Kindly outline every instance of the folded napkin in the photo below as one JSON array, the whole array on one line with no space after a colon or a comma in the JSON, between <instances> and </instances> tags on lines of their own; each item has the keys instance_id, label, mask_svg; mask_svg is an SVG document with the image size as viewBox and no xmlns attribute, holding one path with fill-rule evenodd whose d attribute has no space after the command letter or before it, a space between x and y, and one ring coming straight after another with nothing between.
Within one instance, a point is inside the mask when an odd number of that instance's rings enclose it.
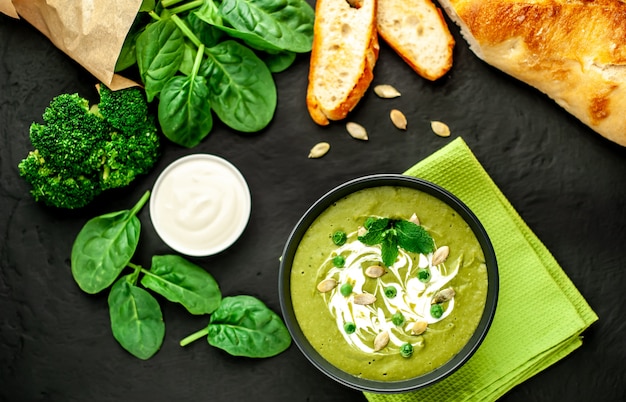
<instances>
[{"instance_id":1,"label":"folded napkin","mask_svg":"<svg viewBox=\"0 0 626 402\"><path fill-rule=\"evenodd\" d=\"M498 305L490 331L479 348L466 364L446 379L423 389L403 394L384 394L364 393L370 402L486 401L494 401L512 388L566 356L582 344L581 333L598 318L550 253L524 222L488 175L461 137L446 146L409 169L405 174L418 177L440 185L461 199L477 216L489 235L496 253L499 268L500 286Z\"/></svg>"}]
</instances>

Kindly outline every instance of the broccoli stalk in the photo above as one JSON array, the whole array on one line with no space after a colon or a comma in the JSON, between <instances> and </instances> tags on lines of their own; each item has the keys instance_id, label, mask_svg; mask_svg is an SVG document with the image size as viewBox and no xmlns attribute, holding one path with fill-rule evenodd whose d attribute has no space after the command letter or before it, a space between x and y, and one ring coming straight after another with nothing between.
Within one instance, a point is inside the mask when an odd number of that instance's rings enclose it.
<instances>
[{"instance_id":1,"label":"broccoli stalk","mask_svg":"<svg viewBox=\"0 0 626 402\"><path fill-rule=\"evenodd\" d=\"M31 193L35 200L54 207L74 209L85 206L105 190L129 185L137 176L148 172L159 158L160 142L154 118L148 111L148 106L143 91L137 88L112 91L103 85L99 85L100 102L90 108L88 101L77 94L62 94L54 98L43 114L43 124L33 123L30 128L30 140L34 149L18 165L20 175L32 186Z\"/></svg>"}]
</instances>

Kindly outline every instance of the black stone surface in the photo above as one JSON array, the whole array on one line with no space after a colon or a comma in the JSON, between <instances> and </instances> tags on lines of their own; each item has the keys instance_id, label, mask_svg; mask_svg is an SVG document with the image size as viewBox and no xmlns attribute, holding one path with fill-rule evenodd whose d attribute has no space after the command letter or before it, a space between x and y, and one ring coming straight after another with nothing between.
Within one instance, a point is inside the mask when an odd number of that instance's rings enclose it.
<instances>
[{"instance_id":1,"label":"black stone surface","mask_svg":"<svg viewBox=\"0 0 626 402\"><path fill-rule=\"evenodd\" d=\"M504 395L501 401L626 401L626 262L626 149L601 138L540 93L477 60L452 25L457 42L454 67L447 76L434 84L418 77L383 43L373 84L390 83L402 92L400 99L382 100L369 91L349 118L366 126L371 140L362 143L347 136L342 122L318 128L308 116L305 102L309 56L300 56L292 68L276 76L278 107L274 120L264 132L251 135L239 134L219 124L202 144L191 151L167 142L162 158L153 171L124 190L108 193L83 210L62 211L35 204L16 168L29 149L28 126L38 120L53 96L72 91L93 99L96 80L27 23L0 16L0 400L5 401L344 401L365 401L362 394L334 383L310 365L295 346L275 358L259 360L232 357L200 341L182 349L177 341L207 324L207 317L194 317L172 303L161 300L167 332L161 351L150 360L139 361L120 348L111 335L105 293L93 296L81 292L71 278L69 258L73 238L89 217L130 207L153 184L161 170L178 157L195 152L212 153L232 161L246 177L252 193L253 210L246 232L232 248L216 256L192 259L213 274L225 295L252 294L279 312L277 288L278 259L290 230L307 207L326 191L351 178L370 173L399 173L461 135L528 225L545 244L601 319L586 332L582 348ZM152 255L172 252L155 234L146 207L139 216L144 226L135 263L148 265ZM395 129L387 116L392 107L404 111L410 123L406 133ZM318 141L329 141L333 148L323 159L307 159L308 150ZM453 134L448 140L430 133L429 120L448 122ZM533 338L532 326L519 336Z\"/></svg>"}]
</instances>

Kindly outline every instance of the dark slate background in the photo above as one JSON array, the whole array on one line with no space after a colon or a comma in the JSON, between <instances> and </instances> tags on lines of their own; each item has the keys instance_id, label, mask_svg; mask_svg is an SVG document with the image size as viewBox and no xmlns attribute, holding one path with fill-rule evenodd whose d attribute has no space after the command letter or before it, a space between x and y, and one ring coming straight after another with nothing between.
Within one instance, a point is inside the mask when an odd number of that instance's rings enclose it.
<instances>
[{"instance_id":1,"label":"dark slate background","mask_svg":"<svg viewBox=\"0 0 626 402\"><path fill-rule=\"evenodd\" d=\"M528 225L546 245L601 319L586 332L583 346L563 360L510 391L501 401L626 401L626 310L623 293L626 288L626 149L608 141L581 124L541 93L507 76L476 59L454 26L450 26L457 40L454 68L436 84L419 78L383 43L373 84L389 83L400 89L402 97L384 101L369 91L349 118L366 126L371 140L362 143L347 136L342 122L319 128L308 118L305 103L309 55L301 56L289 70L276 76L278 107L274 120L265 131L252 135L239 134L219 124L202 144L191 150L166 142L163 156L152 172L123 190L108 193L83 210L62 211L35 204L16 167L30 149L28 126L38 120L52 97L73 91L93 100L97 81L26 22L0 16L0 400L5 401L290 401L365 401L363 394L334 383L310 365L295 346L273 359L257 360L232 357L199 341L182 350L177 341L207 324L207 317L193 317L172 303L161 300L167 334L160 352L147 362L135 359L119 347L110 333L106 294L91 296L81 292L70 275L69 256L74 237L89 217L130 207L153 184L161 170L176 158L195 152L212 153L232 161L246 177L252 193L253 210L248 227L237 243L221 255L193 260L213 274L225 295L252 294L279 312L277 288L278 258L290 230L307 207L326 191L350 178L373 173L399 173L461 135ZM148 264L152 255L172 252L154 233L146 207L139 215L144 227L134 263ZM410 123L406 133L393 128L387 115L394 106L406 114ZM308 150L318 141L329 141L333 148L323 159L307 159ZM429 120L448 122L453 134L447 140L430 133ZM520 336L533 337L533 327Z\"/></svg>"}]
</instances>

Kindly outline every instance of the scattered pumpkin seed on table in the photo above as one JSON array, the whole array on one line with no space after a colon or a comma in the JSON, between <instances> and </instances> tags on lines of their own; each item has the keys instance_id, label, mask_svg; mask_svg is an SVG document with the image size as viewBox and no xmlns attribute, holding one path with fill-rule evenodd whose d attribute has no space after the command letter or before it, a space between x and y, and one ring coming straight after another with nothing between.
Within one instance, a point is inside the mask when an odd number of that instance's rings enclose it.
<instances>
[{"instance_id":1,"label":"scattered pumpkin seed on table","mask_svg":"<svg viewBox=\"0 0 626 402\"><path fill-rule=\"evenodd\" d=\"M346 129L350 135L352 137L356 139L363 140L365 141L368 140L368 135L366 129L361 125L355 122L348 122L346 125Z\"/></svg>"},{"instance_id":2,"label":"scattered pumpkin seed on table","mask_svg":"<svg viewBox=\"0 0 626 402\"><path fill-rule=\"evenodd\" d=\"M390 118L395 127L402 130L406 130L408 122L406 117L400 110L396 109L392 109L390 112Z\"/></svg>"},{"instance_id":3,"label":"scattered pumpkin seed on table","mask_svg":"<svg viewBox=\"0 0 626 402\"><path fill-rule=\"evenodd\" d=\"M330 144L327 142L320 142L315 145L311 149L309 153L308 158L320 158L326 154L330 149Z\"/></svg>"},{"instance_id":4,"label":"scattered pumpkin seed on table","mask_svg":"<svg viewBox=\"0 0 626 402\"><path fill-rule=\"evenodd\" d=\"M386 98L388 99L397 97L401 96L401 93L394 87L390 85L386 84L382 84L374 87L374 91L376 95L382 98Z\"/></svg>"},{"instance_id":5,"label":"scattered pumpkin seed on table","mask_svg":"<svg viewBox=\"0 0 626 402\"><path fill-rule=\"evenodd\" d=\"M451 133L449 127L444 123L440 121L431 121L431 128L433 132L437 135L441 137L449 137Z\"/></svg>"}]
</instances>

